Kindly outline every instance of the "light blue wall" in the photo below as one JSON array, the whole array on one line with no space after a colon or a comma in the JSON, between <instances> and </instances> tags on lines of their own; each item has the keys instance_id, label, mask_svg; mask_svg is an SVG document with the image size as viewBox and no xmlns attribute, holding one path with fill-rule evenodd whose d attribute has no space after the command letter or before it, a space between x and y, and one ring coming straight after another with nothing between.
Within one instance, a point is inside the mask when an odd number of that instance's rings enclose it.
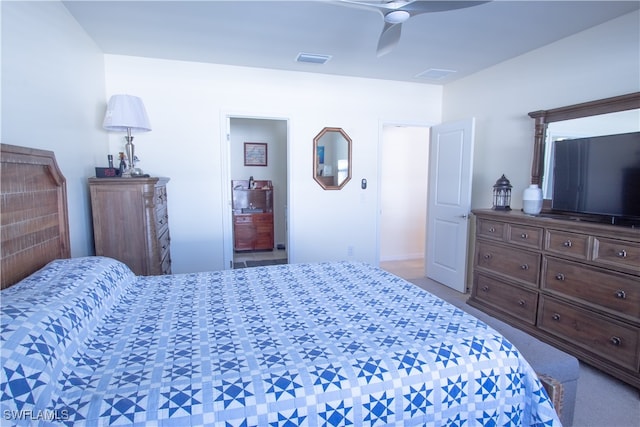
<instances>
[{"instance_id":1,"label":"light blue wall","mask_svg":"<svg viewBox=\"0 0 640 427\"><path fill-rule=\"evenodd\" d=\"M534 120L528 117L528 112L553 108L640 91L640 12L636 11L492 67L448 85L444 89L443 117L445 121L476 116L476 131L472 201L472 208L491 208L492 185L504 173L513 185L511 207L519 209L522 205L522 193L530 182L534 135Z\"/></svg>"},{"instance_id":2,"label":"light blue wall","mask_svg":"<svg viewBox=\"0 0 640 427\"><path fill-rule=\"evenodd\" d=\"M291 260L297 262L352 258L375 263L377 258L378 158L380 122L439 122L441 113L442 88L438 86L225 66L105 55L96 47L60 2L2 2L2 142L49 149L55 152L68 184L72 256L92 254L91 220L86 179L94 174L93 167L105 164L107 154L122 151L122 135L108 135L101 127L106 101L113 93L130 93L143 97L154 130L136 136L136 149L145 172L169 177L169 207L174 272L183 272L223 268L224 239L222 211L226 210L223 149L226 116L277 117L289 120L288 208ZM353 180L341 191L322 191L312 178L312 138L325 126L343 127L353 139ZM359 181L368 178L369 188L361 191Z\"/></svg>"},{"instance_id":3,"label":"light blue wall","mask_svg":"<svg viewBox=\"0 0 640 427\"><path fill-rule=\"evenodd\" d=\"M2 2L2 142L53 150L68 181L72 256L92 254L92 233L86 178L93 175L93 166L103 165L117 138L100 129L107 97L122 90L143 96L155 130L137 139L145 170L171 176L170 214L177 272L222 267L223 192L219 172L223 166L221 148L225 115L278 117L287 118L290 124L289 163L291 229L295 262L346 258L349 245L355 247L355 258L376 262L380 122L437 122L476 116L476 138L473 207L490 207L491 186L501 173L506 173L515 185L513 207L519 207L521 193L528 181L532 149L533 122L526 113L639 90L639 14L635 12L491 68L442 88L433 86L273 71L103 55L60 2ZM354 140L354 178L342 192L322 192L311 178L312 138L324 126L343 126ZM359 190L360 178L368 178L369 190Z\"/></svg>"},{"instance_id":4,"label":"light blue wall","mask_svg":"<svg viewBox=\"0 0 640 427\"><path fill-rule=\"evenodd\" d=\"M442 100L440 86L202 63L113 55L106 55L105 62L107 93L134 93L144 100L154 130L137 136L136 150L143 158L145 171L172 178L168 185L172 264L175 272L221 269L226 264L223 259L231 247L231 240L225 240L231 229L229 204L230 200L228 180L224 174L228 164L225 117L256 117L279 118L288 121L287 199L289 227L288 257L294 263L352 259L376 264L378 255L377 240L380 123L439 123ZM325 127L342 127L352 140L352 180L339 191L324 191L313 178L313 138ZM121 151L122 138L110 137L113 152ZM360 182L364 177L369 183L366 190L361 189Z\"/></svg>"},{"instance_id":5,"label":"light blue wall","mask_svg":"<svg viewBox=\"0 0 640 427\"><path fill-rule=\"evenodd\" d=\"M104 56L60 2L3 2L1 3L2 23L2 68L1 85L2 119L1 137L2 143L54 150L59 165L67 180L68 204L72 256L93 255L93 241L86 178L93 174L93 165L106 163L107 134L100 127L105 107Z\"/></svg>"}]
</instances>

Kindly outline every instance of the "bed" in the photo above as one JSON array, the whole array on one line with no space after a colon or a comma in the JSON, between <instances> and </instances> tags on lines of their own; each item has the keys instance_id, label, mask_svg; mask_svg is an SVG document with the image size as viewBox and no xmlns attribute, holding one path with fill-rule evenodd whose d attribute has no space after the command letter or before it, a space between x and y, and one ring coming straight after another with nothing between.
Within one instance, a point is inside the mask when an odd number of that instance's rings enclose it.
<instances>
[{"instance_id":1,"label":"bed","mask_svg":"<svg viewBox=\"0 0 640 427\"><path fill-rule=\"evenodd\" d=\"M229 426L366 425L541 425L561 425L553 406L535 373L511 343L478 319L394 275L362 262L291 264L232 270L160 276L135 276L124 263L104 257L69 258L55 250L43 268L40 258L30 273L2 291L0 404L4 422L19 425L143 425L166 426L209 425ZM5 203L5 152L16 148L2 145L2 210L10 209ZM54 187L64 187L64 178L53 179L52 167L41 168ZM27 164L34 151L27 151L19 164ZM2 235L4 245L6 223L3 214ZM39 151L35 154L53 157L53 153Z\"/></svg>"}]
</instances>

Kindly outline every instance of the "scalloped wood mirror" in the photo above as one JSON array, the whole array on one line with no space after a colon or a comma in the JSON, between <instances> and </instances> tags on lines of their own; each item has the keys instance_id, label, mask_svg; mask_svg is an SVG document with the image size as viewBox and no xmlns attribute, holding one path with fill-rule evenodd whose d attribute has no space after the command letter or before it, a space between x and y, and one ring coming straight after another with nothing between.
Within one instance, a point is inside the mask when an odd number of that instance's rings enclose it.
<instances>
[{"instance_id":1,"label":"scalloped wood mirror","mask_svg":"<svg viewBox=\"0 0 640 427\"><path fill-rule=\"evenodd\" d=\"M352 141L342 128L330 127L324 127L313 140L313 178L324 190L340 190L351 178L351 145Z\"/></svg>"}]
</instances>

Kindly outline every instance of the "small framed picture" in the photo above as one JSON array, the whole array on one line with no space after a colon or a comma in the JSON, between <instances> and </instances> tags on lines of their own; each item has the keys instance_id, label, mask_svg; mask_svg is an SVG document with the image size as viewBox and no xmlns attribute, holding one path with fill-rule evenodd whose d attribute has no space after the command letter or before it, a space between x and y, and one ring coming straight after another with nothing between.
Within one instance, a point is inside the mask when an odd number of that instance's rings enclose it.
<instances>
[{"instance_id":1,"label":"small framed picture","mask_svg":"<svg viewBox=\"0 0 640 427\"><path fill-rule=\"evenodd\" d=\"M317 149L317 153L318 163L320 164L324 164L324 160L325 146L318 146Z\"/></svg>"},{"instance_id":2,"label":"small framed picture","mask_svg":"<svg viewBox=\"0 0 640 427\"><path fill-rule=\"evenodd\" d=\"M244 166L267 166L267 143L244 142Z\"/></svg>"}]
</instances>

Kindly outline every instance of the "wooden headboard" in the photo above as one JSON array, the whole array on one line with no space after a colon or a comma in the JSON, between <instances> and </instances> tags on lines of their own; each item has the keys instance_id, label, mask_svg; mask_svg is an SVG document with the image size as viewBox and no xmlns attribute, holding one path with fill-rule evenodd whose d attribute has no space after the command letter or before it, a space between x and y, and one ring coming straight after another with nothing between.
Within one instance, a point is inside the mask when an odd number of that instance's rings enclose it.
<instances>
[{"instance_id":1,"label":"wooden headboard","mask_svg":"<svg viewBox=\"0 0 640 427\"><path fill-rule=\"evenodd\" d=\"M58 166L53 152L44 150L0 144L0 249L1 255L0 288L3 289L12 285L36 271L54 259L70 257L69 229L68 224L66 181Z\"/></svg>"}]
</instances>

